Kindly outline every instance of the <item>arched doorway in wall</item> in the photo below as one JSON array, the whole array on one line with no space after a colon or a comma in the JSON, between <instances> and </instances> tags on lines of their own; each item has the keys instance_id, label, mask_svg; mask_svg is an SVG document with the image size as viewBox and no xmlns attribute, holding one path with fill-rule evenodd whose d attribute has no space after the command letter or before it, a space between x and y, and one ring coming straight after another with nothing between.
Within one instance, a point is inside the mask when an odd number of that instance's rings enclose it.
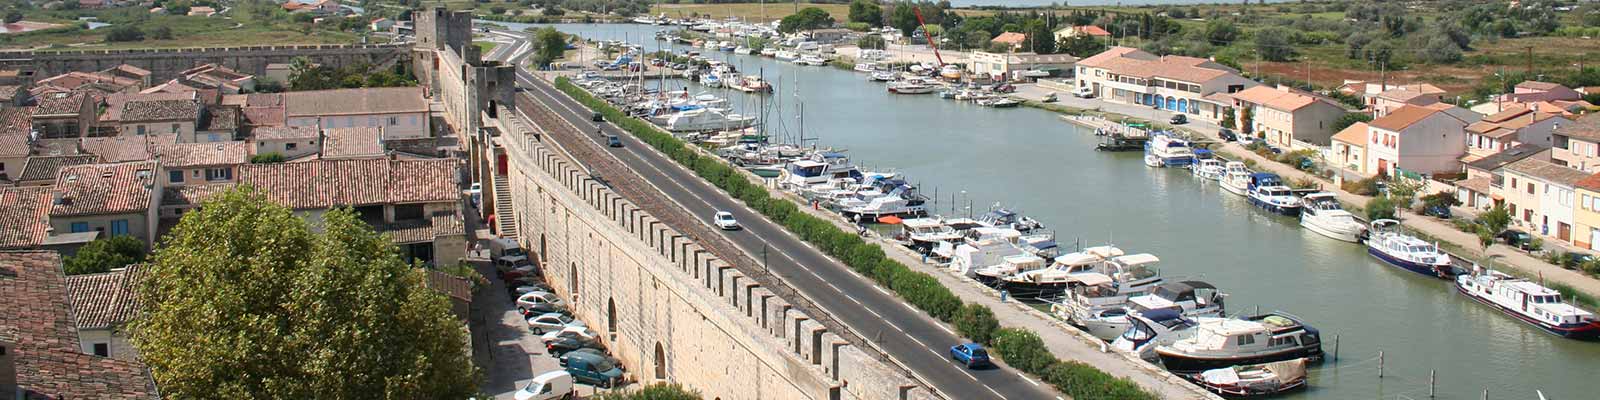
<instances>
[{"instance_id":1,"label":"arched doorway in wall","mask_svg":"<svg viewBox=\"0 0 1600 400\"><path fill-rule=\"evenodd\" d=\"M666 380L666 357L663 346L658 341L655 345L654 353L655 357L655 371L654 378L657 380Z\"/></svg>"},{"instance_id":2,"label":"arched doorway in wall","mask_svg":"<svg viewBox=\"0 0 1600 400\"><path fill-rule=\"evenodd\" d=\"M607 329L609 333L615 333L617 330L617 322L616 309L614 301L612 298L608 298L607 305Z\"/></svg>"},{"instance_id":3,"label":"arched doorway in wall","mask_svg":"<svg viewBox=\"0 0 1600 400\"><path fill-rule=\"evenodd\" d=\"M578 279L575 261L574 262L569 263L568 287L575 302L580 291L578 285Z\"/></svg>"}]
</instances>

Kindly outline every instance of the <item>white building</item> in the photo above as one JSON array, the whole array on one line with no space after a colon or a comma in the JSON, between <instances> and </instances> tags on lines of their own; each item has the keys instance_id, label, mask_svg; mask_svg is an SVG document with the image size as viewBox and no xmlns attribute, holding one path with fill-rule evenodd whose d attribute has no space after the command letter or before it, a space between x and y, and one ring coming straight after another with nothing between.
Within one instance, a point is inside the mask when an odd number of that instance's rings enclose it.
<instances>
[{"instance_id":1,"label":"white building","mask_svg":"<svg viewBox=\"0 0 1600 400\"><path fill-rule=\"evenodd\" d=\"M1075 85L1079 90L1088 90L1101 99L1111 102L1152 106L1160 109L1181 113L1211 121L1220 121L1232 102L1231 96L1218 96L1242 91L1259 84L1238 74L1239 71L1207 59L1177 56L1159 56L1129 47L1114 47L1104 52L1077 62Z\"/></svg>"}]
</instances>

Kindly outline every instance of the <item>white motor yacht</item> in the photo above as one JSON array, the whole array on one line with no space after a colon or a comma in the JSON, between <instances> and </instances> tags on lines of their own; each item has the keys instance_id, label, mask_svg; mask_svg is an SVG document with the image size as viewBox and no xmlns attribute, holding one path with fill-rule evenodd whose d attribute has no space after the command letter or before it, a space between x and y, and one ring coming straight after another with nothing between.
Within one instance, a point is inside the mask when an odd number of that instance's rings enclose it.
<instances>
[{"instance_id":1,"label":"white motor yacht","mask_svg":"<svg viewBox=\"0 0 1600 400\"><path fill-rule=\"evenodd\" d=\"M1196 319L1183 316L1180 312L1170 309L1161 309L1126 316L1129 321L1128 328L1115 336L1110 347L1117 351L1134 354L1145 360L1153 360L1157 358L1154 349L1159 347L1173 344L1181 340L1192 338L1195 334L1196 327L1200 325L1201 320L1210 320L1219 318L1210 318Z\"/></svg>"},{"instance_id":2,"label":"white motor yacht","mask_svg":"<svg viewBox=\"0 0 1600 400\"><path fill-rule=\"evenodd\" d=\"M1271 313L1244 319L1204 319L1195 329L1194 336L1179 340L1171 344L1156 347L1155 351L1166 368L1175 372L1195 372L1238 365L1246 365L1305 358L1314 363L1321 361L1323 356L1319 331L1306 325L1294 316L1281 313Z\"/></svg>"},{"instance_id":3,"label":"white motor yacht","mask_svg":"<svg viewBox=\"0 0 1600 400\"><path fill-rule=\"evenodd\" d=\"M778 49L771 47L765 47L759 51L760 56L773 57L780 51Z\"/></svg>"},{"instance_id":4,"label":"white motor yacht","mask_svg":"<svg viewBox=\"0 0 1600 400\"><path fill-rule=\"evenodd\" d=\"M1252 204L1275 213L1288 216L1299 216L1301 205L1300 198L1296 196L1293 189L1283 183L1282 179L1278 175L1270 173L1255 173L1251 175L1247 197Z\"/></svg>"},{"instance_id":5,"label":"white motor yacht","mask_svg":"<svg viewBox=\"0 0 1600 400\"><path fill-rule=\"evenodd\" d=\"M877 71L871 73L871 79L875 81L884 82L894 82L897 78L897 74L892 71Z\"/></svg>"},{"instance_id":6,"label":"white motor yacht","mask_svg":"<svg viewBox=\"0 0 1600 400\"><path fill-rule=\"evenodd\" d=\"M1322 235L1339 240L1354 243L1358 242L1361 235L1366 229L1365 225L1358 221L1351 213L1342 209L1342 205L1335 194L1328 192L1317 192L1302 197L1300 224L1307 229Z\"/></svg>"},{"instance_id":7,"label":"white motor yacht","mask_svg":"<svg viewBox=\"0 0 1600 400\"><path fill-rule=\"evenodd\" d=\"M1400 230L1398 221L1389 219L1381 219L1372 221L1366 242L1370 254L1389 264L1412 272L1443 279L1450 279L1459 273L1451 263L1449 255L1438 249L1435 245L1404 233Z\"/></svg>"},{"instance_id":8,"label":"white motor yacht","mask_svg":"<svg viewBox=\"0 0 1600 400\"><path fill-rule=\"evenodd\" d=\"M1131 278L1144 273L1130 274L1119 274L1125 266L1120 264L1111 267L1109 260L1124 257L1122 250L1113 246L1099 246L1056 257L1050 267L1016 273L1008 277L1002 277L998 286L1016 298L1049 298L1062 295L1072 287L1084 285L1081 274L1098 273L1111 277L1117 284L1118 292L1130 295L1143 294L1144 282L1139 285L1126 285L1132 281L1119 280L1119 275L1123 278Z\"/></svg>"},{"instance_id":9,"label":"white motor yacht","mask_svg":"<svg viewBox=\"0 0 1600 400\"><path fill-rule=\"evenodd\" d=\"M809 55L803 55L793 61L797 64L812 66L826 66L829 62L820 56L807 54Z\"/></svg>"},{"instance_id":10,"label":"white motor yacht","mask_svg":"<svg viewBox=\"0 0 1600 400\"><path fill-rule=\"evenodd\" d=\"M853 70L857 72L872 73L876 71L877 67L877 63L867 62L859 62L854 65Z\"/></svg>"},{"instance_id":11,"label":"white motor yacht","mask_svg":"<svg viewBox=\"0 0 1600 400\"><path fill-rule=\"evenodd\" d=\"M956 245L950 266L953 271L965 276L976 278L976 274L980 269L1001 264L1006 257L1027 255L1027 253L1013 243L1002 238L990 238L974 241L972 240Z\"/></svg>"},{"instance_id":12,"label":"white motor yacht","mask_svg":"<svg viewBox=\"0 0 1600 400\"><path fill-rule=\"evenodd\" d=\"M1203 159L1195 164L1191 165L1191 170L1194 175L1198 177L1210 180L1217 181L1221 180L1226 171L1225 165L1222 161L1215 159Z\"/></svg>"},{"instance_id":13,"label":"white motor yacht","mask_svg":"<svg viewBox=\"0 0 1600 400\"><path fill-rule=\"evenodd\" d=\"M1002 258L1001 263L978 268L975 274L975 279L984 284L990 285L1002 278L1023 272L1040 269L1045 266L1045 259L1029 252L1019 246L1019 249L1023 250L1023 254L1011 255Z\"/></svg>"},{"instance_id":14,"label":"white motor yacht","mask_svg":"<svg viewBox=\"0 0 1600 400\"><path fill-rule=\"evenodd\" d=\"M1231 161L1224 164L1224 172L1220 179L1220 186L1227 192L1242 196L1248 196L1249 186L1251 173L1243 162Z\"/></svg>"},{"instance_id":15,"label":"white motor yacht","mask_svg":"<svg viewBox=\"0 0 1600 400\"><path fill-rule=\"evenodd\" d=\"M1151 167L1182 167L1193 163L1196 159L1194 152L1189 142L1170 133L1158 133L1151 136L1146 145L1145 164Z\"/></svg>"},{"instance_id":16,"label":"white motor yacht","mask_svg":"<svg viewBox=\"0 0 1600 400\"><path fill-rule=\"evenodd\" d=\"M953 228L939 219L933 218L913 218L902 220L902 234L910 247L920 253L926 253L937 247L939 243L956 241L962 239L962 235Z\"/></svg>"},{"instance_id":17,"label":"white motor yacht","mask_svg":"<svg viewBox=\"0 0 1600 400\"><path fill-rule=\"evenodd\" d=\"M1220 317L1225 310L1224 295L1211 284L1200 281L1181 281L1161 284L1147 294L1128 297L1122 313L1089 312L1074 321L1096 336L1104 340L1111 340L1131 327L1131 316L1140 315L1158 310L1172 310L1187 318L1212 317Z\"/></svg>"},{"instance_id":18,"label":"white motor yacht","mask_svg":"<svg viewBox=\"0 0 1600 400\"><path fill-rule=\"evenodd\" d=\"M773 57L781 61L793 61L799 58L801 56L797 53L792 51L786 50L779 50L774 53Z\"/></svg>"},{"instance_id":19,"label":"white motor yacht","mask_svg":"<svg viewBox=\"0 0 1600 400\"><path fill-rule=\"evenodd\" d=\"M744 116L737 114L729 114L711 109L702 108L680 112L669 116L663 127L672 132L687 132L718 131L742 129L755 125L755 118L751 116Z\"/></svg>"}]
</instances>

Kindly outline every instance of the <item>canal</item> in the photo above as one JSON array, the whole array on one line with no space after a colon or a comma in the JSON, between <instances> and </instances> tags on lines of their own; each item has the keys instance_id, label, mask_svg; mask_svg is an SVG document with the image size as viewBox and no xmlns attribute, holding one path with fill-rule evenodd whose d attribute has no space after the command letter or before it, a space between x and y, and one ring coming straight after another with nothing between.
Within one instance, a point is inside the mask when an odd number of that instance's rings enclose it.
<instances>
[{"instance_id":1,"label":"canal","mask_svg":"<svg viewBox=\"0 0 1600 400\"><path fill-rule=\"evenodd\" d=\"M1328 239L1300 228L1296 220L1258 211L1241 198L1191 176L1186 170L1146 168L1135 153L1094 152L1096 138L1046 111L1034 109L993 109L926 96L896 96L859 73L828 67L806 67L759 57L718 53L747 73L761 71L778 88L782 113L772 112L771 134L793 136L798 128L792 91L798 88L804 107L805 136L820 145L846 149L853 160L877 170L892 169L905 174L926 193L939 192L936 207L941 214L965 214L968 203L980 213L996 202L1038 218L1067 246L1080 240L1086 246L1112 243L1131 253L1149 252L1162 258L1161 273L1171 279L1204 280L1226 291L1229 312L1281 310L1301 317L1323 332L1324 350L1332 355L1335 336L1339 337L1339 359L1312 369L1310 389L1287 397L1310 399L1427 399L1430 370L1437 370L1437 399L1480 399L1486 389L1490 399L1533 399L1538 389L1551 399L1594 398L1592 379L1600 365L1600 344L1559 339L1456 294L1446 282L1399 270L1369 257L1362 246ZM634 25L557 25L559 30L601 40L632 40L654 51L653 33L661 27ZM746 114L756 114L757 101L735 91L718 91ZM1379 379L1379 351L1384 353L1383 379ZM527 25L501 23L520 30Z\"/></svg>"}]
</instances>

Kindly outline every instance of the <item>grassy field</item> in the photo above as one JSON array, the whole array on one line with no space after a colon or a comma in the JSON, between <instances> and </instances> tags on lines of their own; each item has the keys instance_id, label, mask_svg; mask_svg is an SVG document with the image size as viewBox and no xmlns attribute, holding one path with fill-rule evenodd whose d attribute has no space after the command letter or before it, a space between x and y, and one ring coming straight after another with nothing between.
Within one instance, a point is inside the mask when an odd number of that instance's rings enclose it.
<instances>
[{"instance_id":1,"label":"grassy field","mask_svg":"<svg viewBox=\"0 0 1600 400\"><path fill-rule=\"evenodd\" d=\"M78 14L51 12L28 15L26 20L70 24L68 28L11 35L0 35L0 49L109 49L268 45L353 43L359 41L359 35L338 30L336 26L328 27L297 24L283 20L259 20L243 15L237 18L159 15L132 15L133 9L116 9L85 11ZM77 27L72 15L92 16L115 25L128 24L140 27L147 32L147 40L127 42L106 42L105 37L110 27L93 30ZM156 26L165 26L172 31L172 39L158 40L150 37L149 31Z\"/></svg>"},{"instance_id":2,"label":"grassy field","mask_svg":"<svg viewBox=\"0 0 1600 400\"><path fill-rule=\"evenodd\" d=\"M472 43L480 49L480 54L488 55L498 44L493 42L481 41L476 41Z\"/></svg>"},{"instance_id":3,"label":"grassy field","mask_svg":"<svg viewBox=\"0 0 1600 400\"><path fill-rule=\"evenodd\" d=\"M677 18L688 17L692 15L709 16L715 18L722 18L733 17L753 22L760 22L777 20L794 13L797 9L793 3L770 4L746 3L735 4L662 4L652 7L651 14L658 15L665 13L668 17ZM799 8L815 7L825 10L837 21L848 21L848 4L800 4Z\"/></svg>"}]
</instances>

